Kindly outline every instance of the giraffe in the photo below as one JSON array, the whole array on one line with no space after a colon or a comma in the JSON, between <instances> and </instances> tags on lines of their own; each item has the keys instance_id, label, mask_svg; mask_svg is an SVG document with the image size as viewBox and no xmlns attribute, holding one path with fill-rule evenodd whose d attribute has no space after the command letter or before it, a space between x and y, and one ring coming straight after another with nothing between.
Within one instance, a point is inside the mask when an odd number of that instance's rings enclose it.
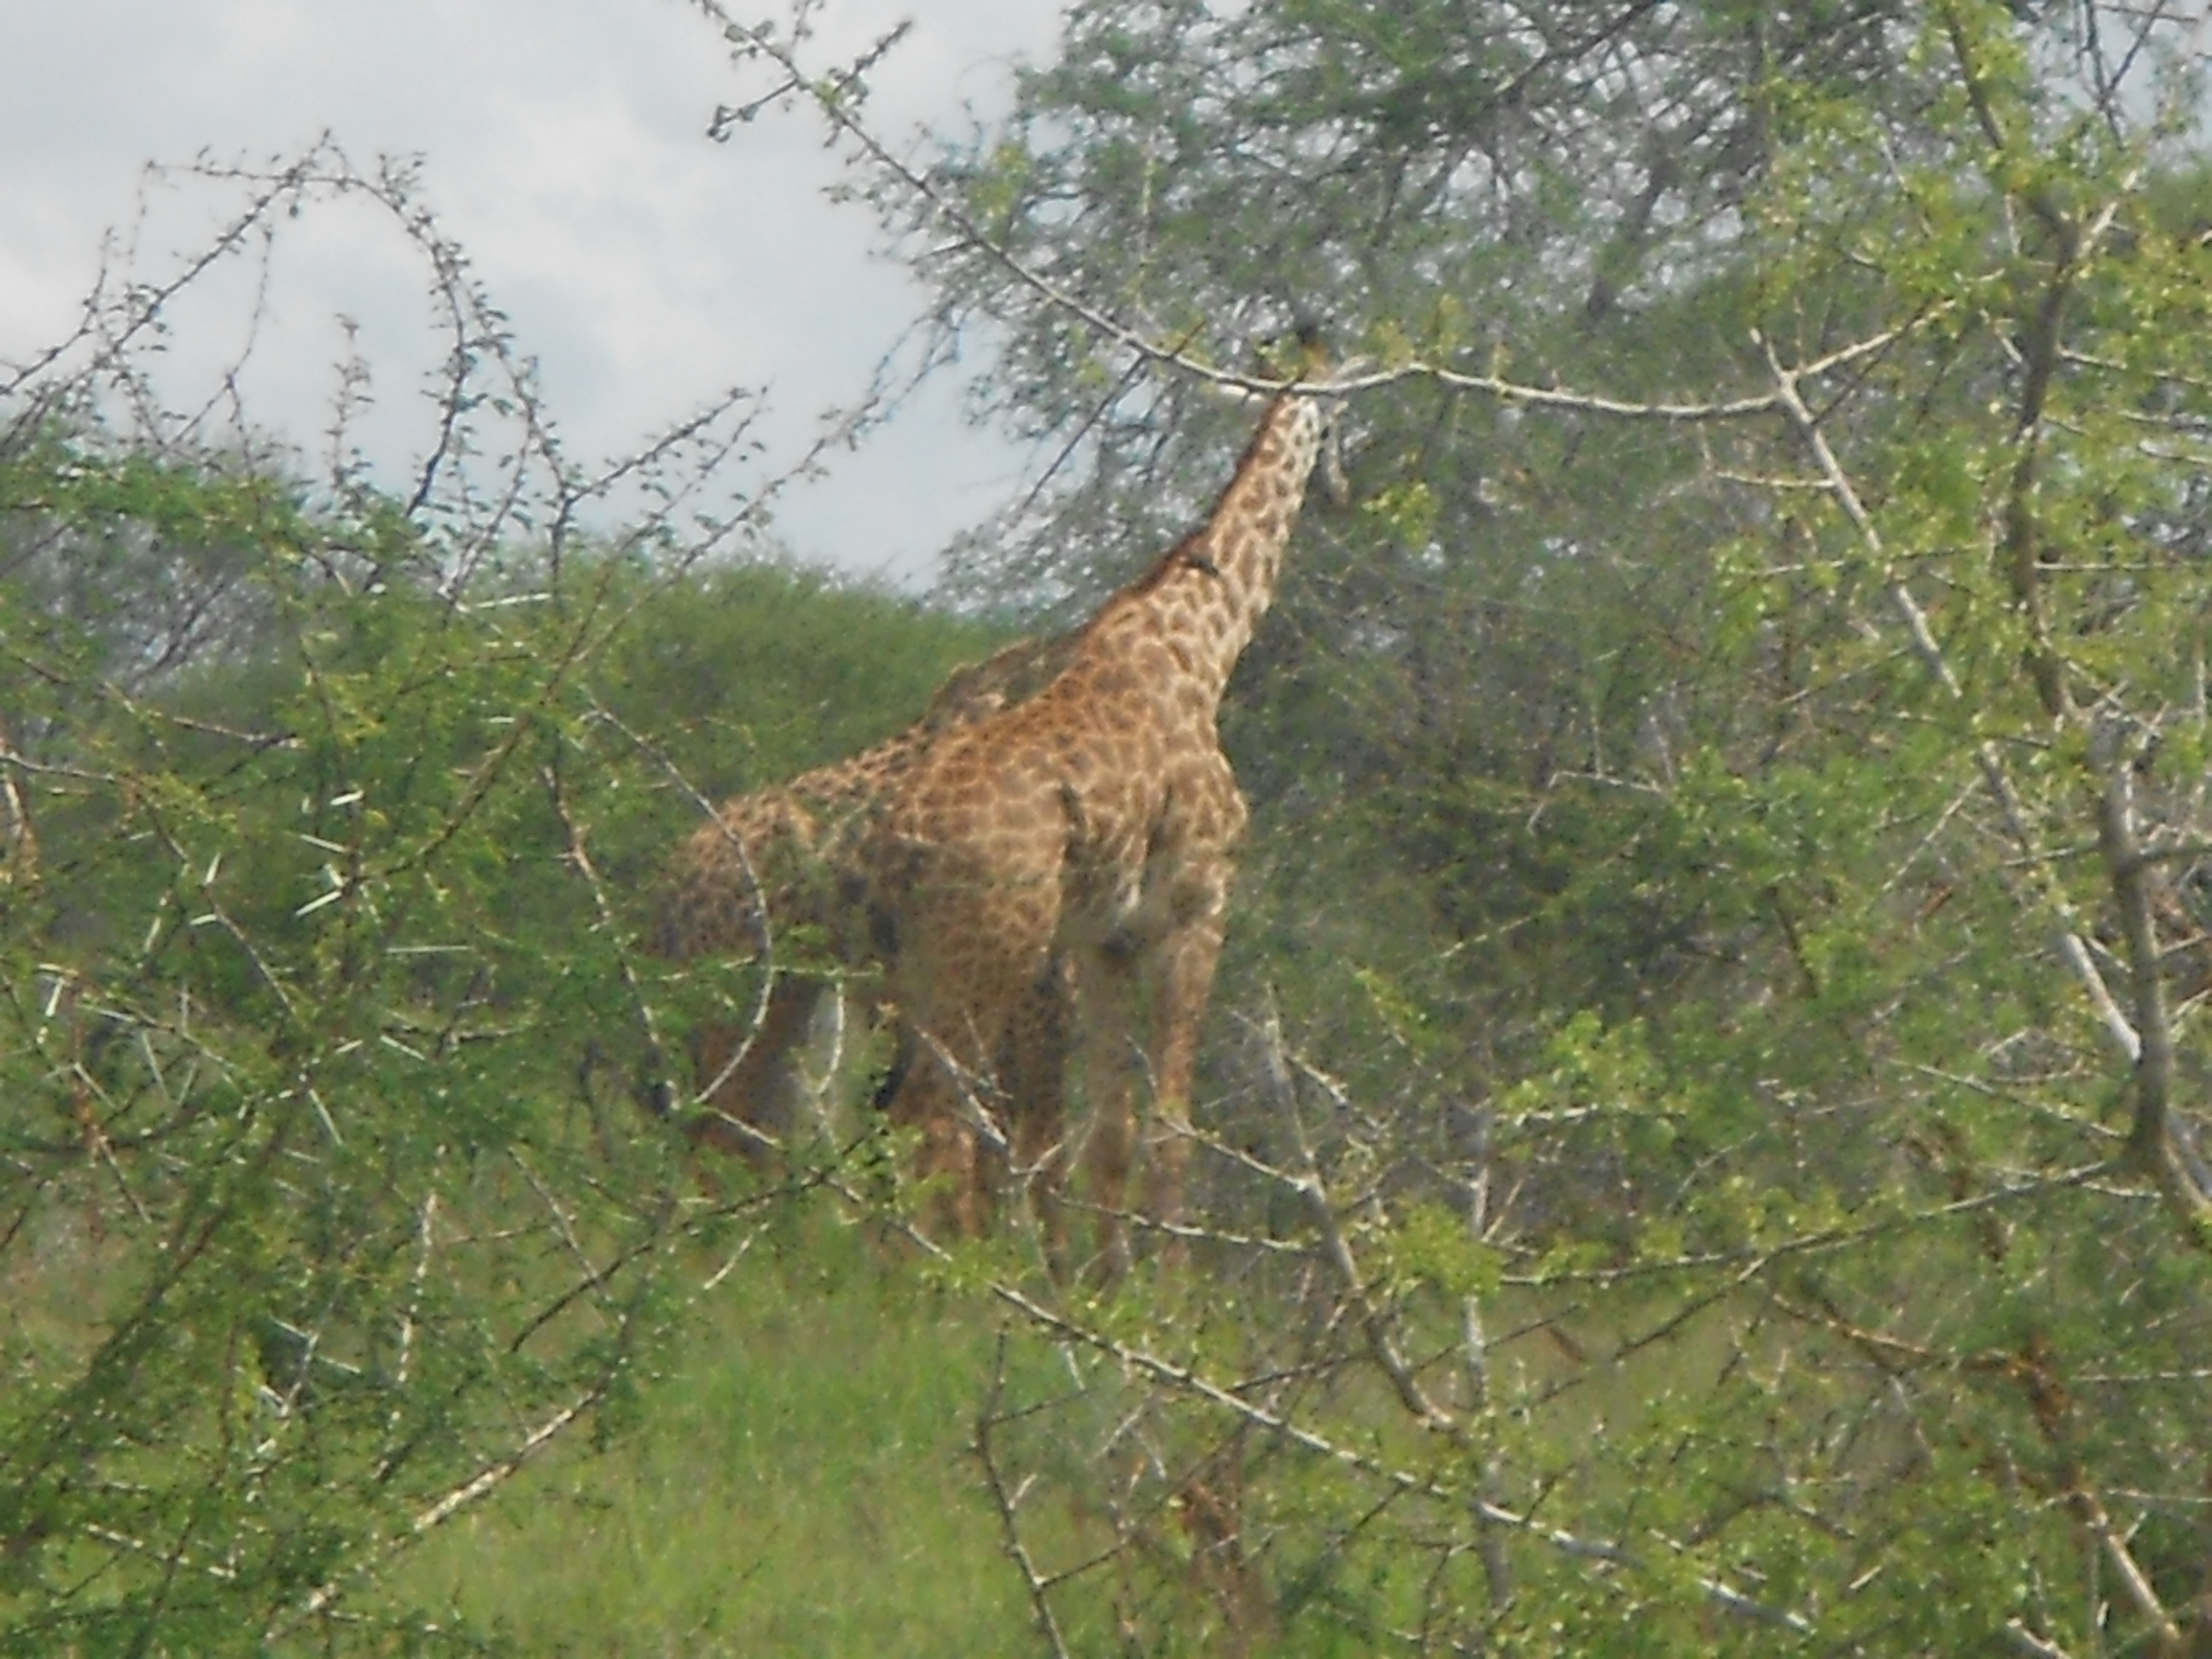
<instances>
[{"instance_id":1,"label":"giraffe","mask_svg":"<svg viewBox=\"0 0 2212 1659\"><path fill-rule=\"evenodd\" d=\"M684 843L648 943L654 954L678 962L711 956L767 963L770 977L750 1025L708 1024L690 1033L692 1073L705 1109L684 1126L694 1144L742 1157L757 1170L770 1167L784 1127L793 1052L805 1041L831 979L778 961L777 940L795 932L813 935L829 960L858 974L862 1002L874 1008L867 972L874 965L854 856L864 824L935 737L1020 701L1052 679L1066 656L1067 640L1024 638L952 673L914 724L858 755L724 802ZM1039 1091L1057 1085L1057 1060L1049 1048L1025 1060ZM1041 1007L1036 1013L1041 1030L1053 1028L1053 1011Z\"/></svg>"},{"instance_id":2,"label":"giraffe","mask_svg":"<svg viewBox=\"0 0 2212 1659\"><path fill-rule=\"evenodd\" d=\"M1203 524L1107 602L1070 642L1066 663L1036 696L941 734L916 757L864 833L870 909L905 1048L888 1102L894 1118L921 1131L922 1170L944 1181L936 1218L954 1232L973 1231L981 1218L974 1103L998 1055L1024 1046L1018 1025L1042 1012L1064 1014L1087 1097L1083 1163L1098 1226L1097 1272L1116 1276L1129 1259L1122 1215L1136 1142L1136 1068L1147 1067L1155 1117L1145 1155L1147 1212L1170 1224L1180 1218L1196 1037L1223 943L1229 885L1248 811L1217 734L1217 714L1227 678L1267 608L1336 398L1325 386L1291 386L1273 398L1224 491ZM1065 993L1040 1000L1036 987L1056 984Z\"/></svg>"}]
</instances>

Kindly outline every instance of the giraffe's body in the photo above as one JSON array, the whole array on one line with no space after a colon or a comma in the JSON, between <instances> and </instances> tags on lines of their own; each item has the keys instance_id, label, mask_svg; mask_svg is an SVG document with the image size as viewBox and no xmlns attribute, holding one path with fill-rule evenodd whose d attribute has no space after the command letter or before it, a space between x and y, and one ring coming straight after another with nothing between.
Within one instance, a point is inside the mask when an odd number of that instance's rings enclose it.
<instances>
[{"instance_id":1,"label":"giraffe's body","mask_svg":"<svg viewBox=\"0 0 2212 1659\"><path fill-rule=\"evenodd\" d=\"M1225 681L1272 598L1281 558L1322 445L1326 402L1312 394L1281 393L1271 403L1230 484L1204 526L1111 599L1071 641L1066 666L1035 697L937 735L915 758L865 832L871 908L908 1051L891 1103L894 1115L922 1131L924 1170L944 1178L945 1221L963 1231L980 1221L981 1194L975 1105L1000 1056L1027 1046L1022 1026L1042 1013L1069 1019L1088 1100L1084 1160L1101 1219L1101 1267L1113 1272L1127 1250L1119 1222L1135 1151L1137 1087L1147 1085L1159 1123L1146 1151L1148 1210L1162 1221L1178 1218L1196 1040L1221 946L1233 859L1248 814L1215 727ZM1039 1111L1017 1098L1017 1123Z\"/></svg>"},{"instance_id":2,"label":"giraffe's body","mask_svg":"<svg viewBox=\"0 0 2212 1659\"><path fill-rule=\"evenodd\" d=\"M749 1025L709 1024L691 1034L692 1070L706 1109L690 1124L695 1140L762 1165L787 1127L790 1062L807 1036L831 979L793 963L781 939L804 937L809 955L863 974L876 966L858 857L868 823L937 737L1018 702L1051 679L1066 655L1066 641L1024 640L951 676L915 724L857 756L726 802L684 843L654 937L656 953L678 961L714 956L765 963L769 975L756 1019Z\"/></svg>"}]
</instances>

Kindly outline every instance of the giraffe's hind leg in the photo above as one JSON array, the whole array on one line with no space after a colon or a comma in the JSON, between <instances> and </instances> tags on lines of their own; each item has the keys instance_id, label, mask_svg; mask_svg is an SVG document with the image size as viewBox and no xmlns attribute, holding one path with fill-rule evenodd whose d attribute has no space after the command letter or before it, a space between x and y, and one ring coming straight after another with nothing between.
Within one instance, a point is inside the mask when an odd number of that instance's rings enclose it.
<instances>
[{"instance_id":1,"label":"giraffe's hind leg","mask_svg":"<svg viewBox=\"0 0 2212 1659\"><path fill-rule=\"evenodd\" d=\"M1051 1042L1033 1046L1016 1035L1037 1006L1031 1000L1051 970L1060 897L1057 844L1043 836L1011 858L982 859L970 844L972 829L957 818L951 830L910 831L893 837L904 852L877 891L895 896L879 918L890 1000L898 1008L906 1064L886 1103L893 1121L919 1133L921 1174L938 1183L929 1207L935 1223L958 1237L980 1231L989 1206L979 1146L986 1135L996 1149L1011 1149L1013 1137L1001 1066L1018 1076L1045 1076L1058 1069ZM1022 1091L1044 1086L1023 1081Z\"/></svg>"},{"instance_id":2,"label":"giraffe's hind leg","mask_svg":"<svg viewBox=\"0 0 2212 1659\"><path fill-rule=\"evenodd\" d=\"M1149 988L1152 1101L1142 1149L1146 1215L1170 1230L1166 1251L1171 1259L1182 1253L1173 1231L1184 1223L1185 1188L1192 1143L1191 1110L1198 1041L1224 941L1223 905L1215 903L1194 916L1162 945L1156 980Z\"/></svg>"}]
</instances>

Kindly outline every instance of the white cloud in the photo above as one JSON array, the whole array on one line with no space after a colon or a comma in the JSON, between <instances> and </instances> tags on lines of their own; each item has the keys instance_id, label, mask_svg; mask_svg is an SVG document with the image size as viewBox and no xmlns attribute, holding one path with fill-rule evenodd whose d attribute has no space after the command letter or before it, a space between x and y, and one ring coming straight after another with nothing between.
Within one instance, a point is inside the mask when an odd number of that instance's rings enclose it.
<instances>
[{"instance_id":1,"label":"white cloud","mask_svg":"<svg viewBox=\"0 0 2212 1659\"><path fill-rule=\"evenodd\" d=\"M679 0L385 0L372 5L292 0L75 0L9 8L9 97L0 106L0 361L18 361L68 331L96 270L102 230L133 221L143 161L288 155L329 130L359 162L382 153L423 155L428 198L542 366L549 404L572 448L584 457L615 453L734 383L773 385L782 442L794 449L817 410L854 399L916 304L901 272L869 257L872 225L821 199L836 171L806 114L767 115L718 147L703 137L715 105L760 89L736 73L712 27ZM285 227L246 389L251 414L313 451L327 414L343 313L358 319L380 377L376 449L408 447L409 395L439 348L426 331L421 273L390 227L359 208L333 207ZM1008 452L962 426L946 386L789 507L783 525L800 550L856 568L917 574L934 546L1013 487ZM891 136L1004 101L1010 62L1049 51L1055 16L1032 0L939 0L874 80L874 116ZM174 373L208 380L237 352L251 309L251 271L243 264L182 314ZM155 191L139 251L153 266L202 242L232 204L205 185ZM898 19L878 0L848 0L828 9L816 45L825 55L857 48Z\"/></svg>"}]
</instances>

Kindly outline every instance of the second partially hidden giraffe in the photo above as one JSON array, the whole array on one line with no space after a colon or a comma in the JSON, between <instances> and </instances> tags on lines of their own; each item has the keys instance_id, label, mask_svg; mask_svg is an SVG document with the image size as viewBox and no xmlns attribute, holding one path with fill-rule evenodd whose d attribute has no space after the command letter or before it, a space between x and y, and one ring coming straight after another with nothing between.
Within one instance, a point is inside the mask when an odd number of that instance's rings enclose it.
<instances>
[{"instance_id":1,"label":"second partially hidden giraffe","mask_svg":"<svg viewBox=\"0 0 2212 1659\"><path fill-rule=\"evenodd\" d=\"M679 962L714 957L760 964L766 976L750 1020L709 1022L690 1033L691 1069L702 1109L685 1124L694 1142L767 1168L791 1127L794 1060L832 984L859 986L866 1011L875 1009L874 955L858 856L866 825L929 745L942 734L1018 703L1052 680L1065 659L1066 639L1024 639L950 676L915 723L858 755L726 801L684 842L652 936L654 954ZM1036 1076L1036 1091L1058 1086L1056 1049L1050 1048L1006 1061ZM1049 1028L1054 1012L1039 1009L1039 1023Z\"/></svg>"},{"instance_id":2,"label":"second partially hidden giraffe","mask_svg":"<svg viewBox=\"0 0 2212 1659\"><path fill-rule=\"evenodd\" d=\"M1231 482L1203 525L1112 598L1070 641L1066 663L1035 697L943 734L919 754L866 833L871 910L906 1049L890 1102L893 1116L921 1130L925 1172L942 1181L940 1219L955 1231L973 1230L982 1213L976 1109L1000 1054L1024 1047L1018 1027L1039 1011L1065 1010L1086 1097L1082 1158L1099 1222L1098 1270L1110 1276L1127 1264L1126 1196L1136 1147L1136 1091L1149 1089L1154 1122L1145 1152L1148 1213L1170 1226L1180 1220L1196 1039L1222 945L1229 886L1248 812L1215 727L1225 682L1268 604L1335 399L1325 386L1286 388L1269 403ZM1062 996L1040 1005L1036 988L1058 984Z\"/></svg>"}]
</instances>

